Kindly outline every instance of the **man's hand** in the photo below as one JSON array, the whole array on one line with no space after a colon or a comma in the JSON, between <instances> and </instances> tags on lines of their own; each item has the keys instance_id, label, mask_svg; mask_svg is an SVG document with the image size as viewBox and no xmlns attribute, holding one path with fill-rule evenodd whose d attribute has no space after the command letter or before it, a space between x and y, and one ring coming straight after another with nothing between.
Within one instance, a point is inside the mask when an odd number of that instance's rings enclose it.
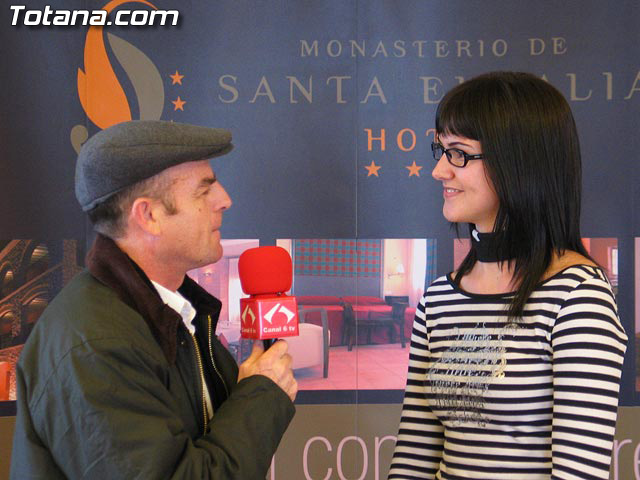
<instances>
[{"instance_id":1,"label":"man's hand","mask_svg":"<svg viewBox=\"0 0 640 480\"><path fill-rule=\"evenodd\" d=\"M291 368L292 358L287 352L288 348L286 341L282 340L278 340L265 352L260 342L254 342L252 352L245 362L240 365L239 370L238 381L253 375L265 375L273 381L294 401L297 393L298 387Z\"/></svg>"}]
</instances>

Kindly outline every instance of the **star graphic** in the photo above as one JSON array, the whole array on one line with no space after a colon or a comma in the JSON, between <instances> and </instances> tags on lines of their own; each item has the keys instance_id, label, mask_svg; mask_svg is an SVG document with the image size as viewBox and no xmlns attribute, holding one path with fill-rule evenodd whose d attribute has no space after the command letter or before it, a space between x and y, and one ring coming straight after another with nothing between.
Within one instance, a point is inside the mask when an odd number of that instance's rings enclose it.
<instances>
[{"instance_id":1,"label":"star graphic","mask_svg":"<svg viewBox=\"0 0 640 480\"><path fill-rule=\"evenodd\" d=\"M420 171L423 167L416 164L415 159L412 164L413 165L407 166L404 167L410 171L409 176L415 176L413 175L420 177Z\"/></svg>"},{"instance_id":2,"label":"star graphic","mask_svg":"<svg viewBox=\"0 0 640 480\"><path fill-rule=\"evenodd\" d=\"M177 84L182 85L182 79L184 76L185 75L180 75L178 71L176 70L175 74L171 75L169 75L172 80L172 85Z\"/></svg>"},{"instance_id":3,"label":"star graphic","mask_svg":"<svg viewBox=\"0 0 640 480\"><path fill-rule=\"evenodd\" d=\"M175 111L179 110L184 111L184 109L183 107L186 102L187 104L187 102L181 99L179 95L176 100L172 101L172 102L174 105L174 111Z\"/></svg>"},{"instance_id":4,"label":"star graphic","mask_svg":"<svg viewBox=\"0 0 640 480\"><path fill-rule=\"evenodd\" d=\"M377 165L372 160L371 165L363 167L368 170L368 177L374 175L379 178L378 170L382 167Z\"/></svg>"}]
</instances>

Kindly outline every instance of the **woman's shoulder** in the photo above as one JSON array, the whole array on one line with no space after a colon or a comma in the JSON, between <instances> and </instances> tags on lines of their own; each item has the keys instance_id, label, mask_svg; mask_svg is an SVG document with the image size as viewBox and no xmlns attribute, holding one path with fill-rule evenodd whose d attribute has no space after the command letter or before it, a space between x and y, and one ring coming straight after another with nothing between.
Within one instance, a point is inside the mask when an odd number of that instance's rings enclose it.
<instances>
[{"instance_id":1,"label":"woman's shoulder","mask_svg":"<svg viewBox=\"0 0 640 480\"><path fill-rule=\"evenodd\" d=\"M599 269L599 266L594 261L575 251L565 251L561 254L554 254L553 258L542 279L544 281L555 276L560 273L572 267L579 267L584 266Z\"/></svg>"},{"instance_id":2,"label":"woman's shoulder","mask_svg":"<svg viewBox=\"0 0 640 480\"><path fill-rule=\"evenodd\" d=\"M452 289L452 280L453 272L448 274L442 275L433 280L426 290L423 294L422 299L423 303L428 296L438 295L447 292Z\"/></svg>"},{"instance_id":3,"label":"woman's shoulder","mask_svg":"<svg viewBox=\"0 0 640 480\"><path fill-rule=\"evenodd\" d=\"M568 252L554 259L536 289L546 295L550 292L556 292L560 298L569 299L592 297L594 299L602 295L615 304L615 290L606 270L589 258L574 252Z\"/></svg>"},{"instance_id":4,"label":"woman's shoulder","mask_svg":"<svg viewBox=\"0 0 640 480\"><path fill-rule=\"evenodd\" d=\"M450 272L450 273L442 275L434 279L427 289L427 291L430 289L437 289L449 286L453 278L455 278L455 272Z\"/></svg>"}]
</instances>

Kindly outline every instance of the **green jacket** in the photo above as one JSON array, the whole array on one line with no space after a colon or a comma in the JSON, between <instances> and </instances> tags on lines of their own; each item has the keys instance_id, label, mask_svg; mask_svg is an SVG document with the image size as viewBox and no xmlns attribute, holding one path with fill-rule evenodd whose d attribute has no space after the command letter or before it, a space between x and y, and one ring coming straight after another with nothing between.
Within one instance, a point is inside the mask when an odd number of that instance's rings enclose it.
<instances>
[{"instance_id":1,"label":"green jacket","mask_svg":"<svg viewBox=\"0 0 640 480\"><path fill-rule=\"evenodd\" d=\"M103 479L264 479L278 444L294 414L294 406L286 394L267 377L256 375L237 382L237 364L213 334L221 303L188 278L179 290L197 308L196 335L202 362L197 361L194 339L185 328L179 315L163 303L143 272L109 239L99 236L87 258L88 271L81 272L66 286L42 314L26 343L17 366L17 415L10 477L15 480L72 478ZM214 406L214 416L210 422L205 420L199 369L203 368Z\"/></svg>"}]
</instances>

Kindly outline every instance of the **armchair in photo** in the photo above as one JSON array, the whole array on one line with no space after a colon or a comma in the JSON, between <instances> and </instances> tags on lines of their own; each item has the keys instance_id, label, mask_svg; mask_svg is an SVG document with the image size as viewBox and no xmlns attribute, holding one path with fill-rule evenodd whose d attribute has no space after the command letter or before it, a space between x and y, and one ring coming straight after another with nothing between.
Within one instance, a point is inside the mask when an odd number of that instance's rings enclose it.
<instances>
[{"instance_id":1,"label":"armchair in photo","mask_svg":"<svg viewBox=\"0 0 640 480\"><path fill-rule=\"evenodd\" d=\"M288 352L293 359L292 369L306 368L321 364L323 365L323 377L327 379L328 375L330 337L327 312L324 308L311 308L299 307L298 311L299 317L299 336L295 337L287 337L286 340L289 346ZM315 313L320 315L322 327L308 322L308 316Z\"/></svg>"}]
</instances>

